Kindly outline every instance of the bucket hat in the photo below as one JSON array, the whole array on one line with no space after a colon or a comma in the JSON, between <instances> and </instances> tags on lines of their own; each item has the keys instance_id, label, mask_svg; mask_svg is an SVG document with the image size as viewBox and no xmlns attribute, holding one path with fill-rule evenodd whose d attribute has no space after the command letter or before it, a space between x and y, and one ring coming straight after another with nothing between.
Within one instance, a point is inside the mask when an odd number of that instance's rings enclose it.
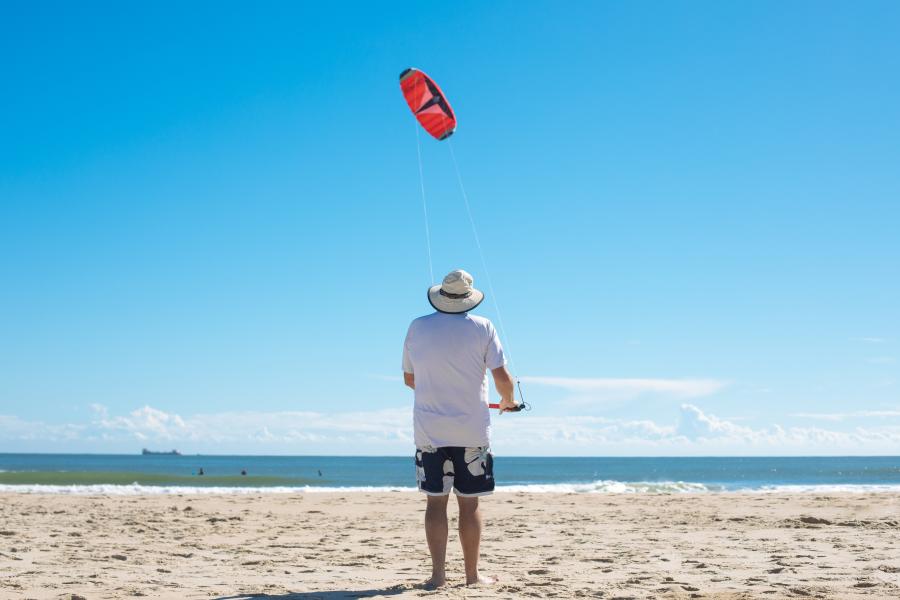
<instances>
[{"instance_id":1,"label":"bucket hat","mask_svg":"<svg viewBox=\"0 0 900 600\"><path fill-rule=\"evenodd\" d=\"M430 287L428 291L428 298L431 305L439 312L451 314L457 314L469 311L478 306L484 300L484 294L473 287L473 276L460 268L447 274L440 285Z\"/></svg>"}]
</instances>

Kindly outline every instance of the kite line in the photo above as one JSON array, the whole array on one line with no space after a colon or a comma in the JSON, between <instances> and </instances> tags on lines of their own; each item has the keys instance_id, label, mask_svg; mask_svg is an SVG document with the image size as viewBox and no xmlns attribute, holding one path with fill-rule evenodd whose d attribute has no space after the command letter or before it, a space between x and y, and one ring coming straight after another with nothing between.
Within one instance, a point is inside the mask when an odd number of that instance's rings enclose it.
<instances>
[{"instance_id":1,"label":"kite line","mask_svg":"<svg viewBox=\"0 0 900 600\"><path fill-rule=\"evenodd\" d=\"M520 397L522 410L530 410L530 406L525 402L521 387L521 383L514 365L513 356L509 337L506 334L498 297L495 291L490 273L480 240L467 193L464 185L451 140L447 139L447 143L468 218L479 254L482 267L487 280L489 290L498 319L498 326L501 336L506 342L506 353L509 359L510 370L513 374L513 378Z\"/></svg>"},{"instance_id":2,"label":"kite line","mask_svg":"<svg viewBox=\"0 0 900 600\"><path fill-rule=\"evenodd\" d=\"M434 284L433 264L432 257L429 224L425 191L424 182L420 137L418 124L415 124L419 176L424 218L426 244L428 257L429 275L429 286Z\"/></svg>"},{"instance_id":3,"label":"kite line","mask_svg":"<svg viewBox=\"0 0 900 600\"><path fill-rule=\"evenodd\" d=\"M475 221L471 209L468 197L461 175L451 140L447 140L447 143L468 218L479 254L483 270L485 274L492 299L498 318L498 325L502 336L507 342L507 354L509 357L510 369L515 372L512 354L508 336L506 335L498 298L494 290L494 288L478 233Z\"/></svg>"}]
</instances>

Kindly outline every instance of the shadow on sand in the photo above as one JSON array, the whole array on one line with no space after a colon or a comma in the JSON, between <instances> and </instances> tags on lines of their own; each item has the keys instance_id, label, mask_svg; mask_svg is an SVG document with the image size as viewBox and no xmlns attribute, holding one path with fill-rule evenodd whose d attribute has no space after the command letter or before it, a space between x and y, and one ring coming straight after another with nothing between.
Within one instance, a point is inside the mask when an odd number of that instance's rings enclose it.
<instances>
[{"instance_id":1,"label":"shadow on sand","mask_svg":"<svg viewBox=\"0 0 900 600\"><path fill-rule=\"evenodd\" d=\"M360 598L368 598L380 596L391 596L415 589L408 586L397 585L379 589L357 590L346 590L303 592L291 592L275 594L257 593L251 593L220 597L214 600L354 600Z\"/></svg>"}]
</instances>

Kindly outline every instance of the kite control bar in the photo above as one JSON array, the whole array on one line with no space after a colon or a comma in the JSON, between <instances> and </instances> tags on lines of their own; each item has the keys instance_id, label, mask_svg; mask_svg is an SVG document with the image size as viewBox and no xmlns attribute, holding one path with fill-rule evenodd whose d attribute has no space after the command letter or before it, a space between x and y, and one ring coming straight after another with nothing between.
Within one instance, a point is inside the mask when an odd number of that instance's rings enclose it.
<instances>
[{"instance_id":1,"label":"kite control bar","mask_svg":"<svg viewBox=\"0 0 900 600\"><path fill-rule=\"evenodd\" d=\"M514 408L507 409L507 412L519 412L523 410L528 410L523 404L519 404ZM492 403L488 405L490 409L499 409L501 404L497 403Z\"/></svg>"},{"instance_id":2,"label":"kite control bar","mask_svg":"<svg viewBox=\"0 0 900 600\"><path fill-rule=\"evenodd\" d=\"M514 408L508 409L509 412L529 411L531 408L530 404L526 403L521 389L520 381L517 378L516 384L519 394L520 399L520 403ZM501 404L497 403L492 403L487 406L491 409L499 409Z\"/></svg>"}]
</instances>

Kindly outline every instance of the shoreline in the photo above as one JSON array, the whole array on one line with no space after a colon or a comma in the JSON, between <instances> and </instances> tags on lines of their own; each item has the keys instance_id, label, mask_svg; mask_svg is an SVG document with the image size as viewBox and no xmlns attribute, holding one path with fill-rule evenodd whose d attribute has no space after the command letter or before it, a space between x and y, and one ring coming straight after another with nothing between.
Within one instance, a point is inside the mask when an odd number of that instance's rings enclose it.
<instances>
[{"instance_id":1,"label":"shoreline","mask_svg":"<svg viewBox=\"0 0 900 600\"><path fill-rule=\"evenodd\" d=\"M498 485L495 494L550 494L602 496L631 495L735 495L830 494L900 494L900 484L824 484L808 485L796 484L767 486L760 488L741 488L729 489L722 486L684 482L607 482L555 484ZM91 496L161 496L256 495L402 493L416 493L418 488L410 486L225 486L208 485L196 486L170 485L147 485L135 483L125 484L0 484L0 495L9 494Z\"/></svg>"},{"instance_id":2,"label":"shoreline","mask_svg":"<svg viewBox=\"0 0 900 600\"><path fill-rule=\"evenodd\" d=\"M9 576L0 579L0 596L59 600L77 595L89 600L137 595L159 598L268 598L284 600L378 597L419 598L599 597L736 599L813 597L843 599L900 597L900 493L660 494L572 494L499 492L482 500L485 525L482 553L483 572L501 578L496 587L462 588L461 552L453 531L448 549L449 588L429 593L415 587L428 575L429 564L422 526L425 502L421 494L324 492L291 494L203 494L112 496L0 493L0 569ZM451 530L455 527L456 505L451 501Z\"/></svg>"}]
</instances>

